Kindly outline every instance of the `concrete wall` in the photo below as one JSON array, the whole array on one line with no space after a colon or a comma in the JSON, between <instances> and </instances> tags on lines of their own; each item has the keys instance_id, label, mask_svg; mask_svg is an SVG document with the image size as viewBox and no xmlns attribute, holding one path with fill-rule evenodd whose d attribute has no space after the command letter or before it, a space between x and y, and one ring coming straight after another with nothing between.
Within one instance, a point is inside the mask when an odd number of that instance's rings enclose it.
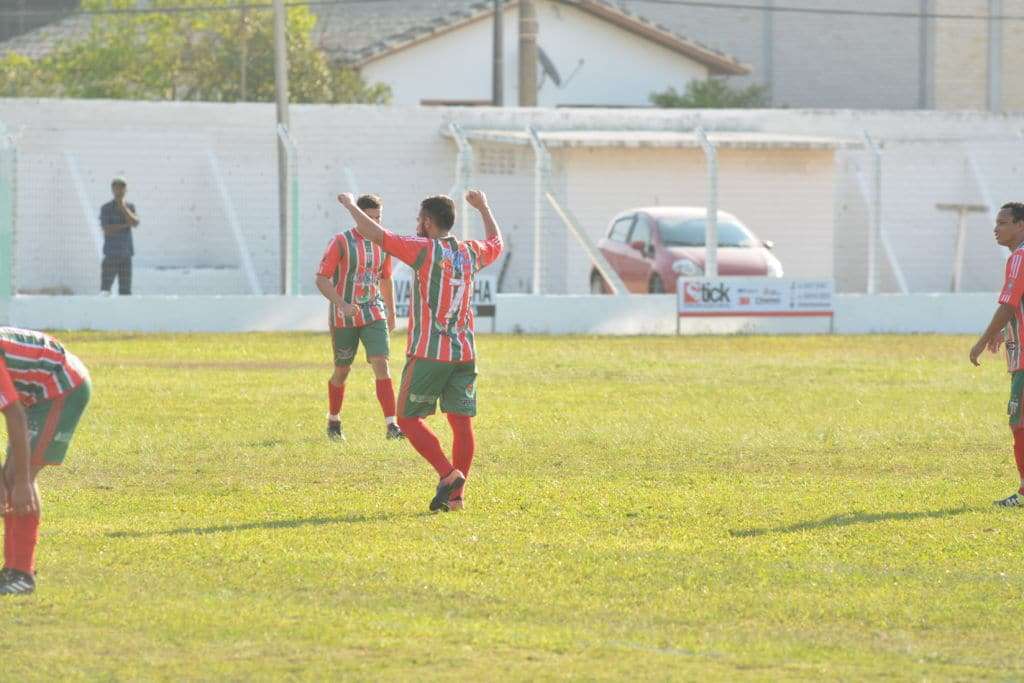
<instances>
[{"instance_id":1,"label":"concrete wall","mask_svg":"<svg viewBox=\"0 0 1024 683\"><path fill-rule=\"evenodd\" d=\"M673 86L682 92L689 81L706 79L708 71L704 65L573 7L546 1L536 2L539 26L539 45L551 58L563 80L561 88L550 79L542 79L537 102L542 106L589 105L645 107L650 105L649 94ZM419 104L424 101L490 101L492 96L491 55L493 30L490 18L477 21L371 62L360 69L364 78L372 82L382 82L391 86L394 105ZM504 101L509 104L518 103L518 11L510 7L504 14Z\"/></svg>"},{"instance_id":2,"label":"concrete wall","mask_svg":"<svg viewBox=\"0 0 1024 683\"><path fill-rule=\"evenodd\" d=\"M39 329L77 329L168 332L323 331L327 306L320 296L282 297L70 297L49 296L43 297L17 297L0 303L0 323ZM834 318L779 319L747 318L705 320L683 319L680 330L685 334L823 334L912 333L977 334L985 328L996 305L997 293L972 294L902 295L840 295L836 297ZM675 297L667 295L605 296L558 296L498 295L496 320L478 320L478 330L512 334L595 334L618 335L675 334L677 326Z\"/></svg>"}]
</instances>

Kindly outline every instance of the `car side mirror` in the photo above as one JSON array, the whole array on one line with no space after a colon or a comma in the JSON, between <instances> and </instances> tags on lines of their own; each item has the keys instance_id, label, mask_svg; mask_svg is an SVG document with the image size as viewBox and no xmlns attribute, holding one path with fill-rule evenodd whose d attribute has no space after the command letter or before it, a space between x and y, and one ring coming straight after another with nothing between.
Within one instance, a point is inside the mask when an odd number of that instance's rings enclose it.
<instances>
[{"instance_id":1,"label":"car side mirror","mask_svg":"<svg viewBox=\"0 0 1024 683\"><path fill-rule=\"evenodd\" d=\"M764 240L762 244L763 244L764 248L770 250L774 249L775 245L774 241L770 240Z\"/></svg>"},{"instance_id":2,"label":"car side mirror","mask_svg":"<svg viewBox=\"0 0 1024 683\"><path fill-rule=\"evenodd\" d=\"M630 243L631 248L638 251L642 253L646 253L646 242L638 240Z\"/></svg>"}]
</instances>

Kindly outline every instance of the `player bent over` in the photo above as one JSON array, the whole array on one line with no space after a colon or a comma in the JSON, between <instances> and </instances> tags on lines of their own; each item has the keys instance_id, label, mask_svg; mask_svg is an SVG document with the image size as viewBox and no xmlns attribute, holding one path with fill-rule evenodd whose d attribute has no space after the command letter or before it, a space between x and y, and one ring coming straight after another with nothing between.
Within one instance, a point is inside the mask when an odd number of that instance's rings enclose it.
<instances>
[{"instance_id":1,"label":"player bent over","mask_svg":"<svg viewBox=\"0 0 1024 683\"><path fill-rule=\"evenodd\" d=\"M993 353L998 351L1000 344L1005 343L1005 351L1011 379L1011 389L1008 407L1009 424L1012 431L1015 459L1020 479L1018 491L996 502L996 506L1017 507L1024 506L1024 413L1024 354L1021 347L1024 324L1024 239L1024 203L1012 202L1003 205L997 216L994 233L997 243L1012 250L1005 268L1004 285L998 300L999 305L988 327L970 351L970 360L975 366L979 365L979 357L987 347Z\"/></svg>"},{"instance_id":2,"label":"player bent over","mask_svg":"<svg viewBox=\"0 0 1024 683\"><path fill-rule=\"evenodd\" d=\"M411 294L406 366L403 371L398 403L398 422L413 446L436 469L440 480L429 506L431 511L463 509L464 503L464 486L473 458L475 447L472 419L476 414L476 367L474 315L472 305L473 281L475 274L496 260L503 249L501 233L483 192L470 189L465 200L481 214L486 234L486 240L459 241L449 234L455 219L453 200L445 196L432 196L422 201L417 223L416 237L399 236L384 229L358 206L351 194L340 194L338 200L353 216L361 233L389 254L411 266L416 278ZM436 436L422 419L435 413L438 400L453 430L452 462L448 461Z\"/></svg>"},{"instance_id":3,"label":"player bent over","mask_svg":"<svg viewBox=\"0 0 1024 683\"><path fill-rule=\"evenodd\" d=\"M38 540L41 506L36 476L45 465L62 465L74 432L90 398L91 384L86 367L56 340L42 332L6 327L0 329L0 409L4 413L8 435L7 457L3 470L3 485L0 490L4 511L4 568L0 578L0 594L29 594L35 589L35 551Z\"/></svg>"},{"instance_id":4,"label":"player bent over","mask_svg":"<svg viewBox=\"0 0 1024 683\"><path fill-rule=\"evenodd\" d=\"M380 247L365 238L356 227L333 237L323 256L317 272L316 286L330 302L329 327L331 333L335 370L328 384L329 405L327 431L328 437L337 440L344 440L340 416L347 378L361 341L376 379L376 393L385 418L387 439L399 439L404 437L396 422L395 396L389 368L389 334L396 326L391 257L383 253ZM382 206L381 197L367 194L360 196L356 204L376 221L380 221Z\"/></svg>"}]
</instances>

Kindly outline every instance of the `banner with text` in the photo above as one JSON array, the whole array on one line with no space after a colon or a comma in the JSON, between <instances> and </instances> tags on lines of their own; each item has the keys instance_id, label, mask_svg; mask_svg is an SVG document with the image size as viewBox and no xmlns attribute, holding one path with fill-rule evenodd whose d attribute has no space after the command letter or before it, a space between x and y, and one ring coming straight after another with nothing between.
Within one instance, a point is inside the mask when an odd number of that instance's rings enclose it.
<instances>
[{"instance_id":1,"label":"banner with text","mask_svg":"<svg viewBox=\"0 0 1024 683\"><path fill-rule=\"evenodd\" d=\"M497 280L495 276L478 274L473 281L473 288L472 301L474 308L474 315L478 318L491 318L495 317L496 306ZM395 302L396 314L398 318L404 318L408 316L413 276L411 269L403 264L398 264L393 271L393 277L395 292Z\"/></svg>"},{"instance_id":2,"label":"banner with text","mask_svg":"<svg viewBox=\"0 0 1024 683\"><path fill-rule=\"evenodd\" d=\"M758 277L726 277L716 279L694 278L679 278L677 285L677 309L680 317L711 317L720 316L747 317L827 317L833 315L834 280L807 280Z\"/></svg>"}]
</instances>

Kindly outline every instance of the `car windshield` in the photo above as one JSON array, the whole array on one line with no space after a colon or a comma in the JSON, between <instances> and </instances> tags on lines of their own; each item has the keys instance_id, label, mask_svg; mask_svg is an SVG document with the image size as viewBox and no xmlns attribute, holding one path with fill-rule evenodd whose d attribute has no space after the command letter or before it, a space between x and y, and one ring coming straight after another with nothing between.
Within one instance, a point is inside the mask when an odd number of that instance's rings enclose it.
<instances>
[{"instance_id":1,"label":"car windshield","mask_svg":"<svg viewBox=\"0 0 1024 683\"><path fill-rule=\"evenodd\" d=\"M663 244L667 246L701 247L705 246L706 224L706 218L681 220L677 219L659 219L658 224ZM723 247L733 247L750 248L758 246L757 241L747 229L735 223L720 220L717 227L718 233L718 246Z\"/></svg>"}]
</instances>

